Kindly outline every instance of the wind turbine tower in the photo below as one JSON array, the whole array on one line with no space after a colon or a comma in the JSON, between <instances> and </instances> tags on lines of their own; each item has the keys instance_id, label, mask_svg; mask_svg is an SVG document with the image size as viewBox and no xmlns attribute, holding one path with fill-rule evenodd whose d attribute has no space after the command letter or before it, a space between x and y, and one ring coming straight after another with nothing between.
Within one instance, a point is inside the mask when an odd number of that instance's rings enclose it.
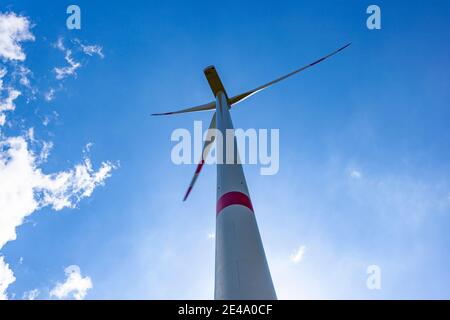
<instances>
[{"instance_id":1,"label":"wind turbine tower","mask_svg":"<svg viewBox=\"0 0 450 320\"><path fill-rule=\"evenodd\" d=\"M350 43L335 51L303 67L259 87L230 98L225 89L214 66L207 67L204 72L215 98L215 101L202 105L173 112L159 113L152 115L164 115L211 110L215 110L209 128L219 130L223 137L221 145L217 145L218 158L222 157L224 161L217 163L217 186L215 264L215 284L214 299L226 299L273 300L277 298L259 231L249 192L237 148L236 137L230 140L226 139L227 129L233 129L233 125L230 112L232 106L258 92L293 75L311 67L334 55L348 47ZM206 141L203 147L202 155L191 182L185 194L183 201L187 199L201 171L215 138L210 136ZM232 151L232 156L226 156Z\"/></svg>"}]
</instances>

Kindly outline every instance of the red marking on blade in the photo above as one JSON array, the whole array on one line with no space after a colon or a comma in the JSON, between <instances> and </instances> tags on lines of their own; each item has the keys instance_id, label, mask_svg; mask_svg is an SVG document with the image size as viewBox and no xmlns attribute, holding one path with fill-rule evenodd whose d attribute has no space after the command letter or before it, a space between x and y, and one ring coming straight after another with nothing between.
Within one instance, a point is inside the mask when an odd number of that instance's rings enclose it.
<instances>
[{"instance_id":1,"label":"red marking on blade","mask_svg":"<svg viewBox=\"0 0 450 320\"><path fill-rule=\"evenodd\" d=\"M252 211L253 213L253 207L250 199L246 194L239 192L230 192L221 196L217 202L216 211L217 216L224 208L225 208L232 205L241 205L246 207Z\"/></svg>"},{"instance_id":2,"label":"red marking on blade","mask_svg":"<svg viewBox=\"0 0 450 320\"><path fill-rule=\"evenodd\" d=\"M185 201L189 195L192 189L192 185L191 187L190 185L186 192L185 197L184 195L183 201Z\"/></svg>"},{"instance_id":3,"label":"red marking on blade","mask_svg":"<svg viewBox=\"0 0 450 320\"><path fill-rule=\"evenodd\" d=\"M204 160L201 160L196 169L195 174L199 174L204 164Z\"/></svg>"}]
</instances>

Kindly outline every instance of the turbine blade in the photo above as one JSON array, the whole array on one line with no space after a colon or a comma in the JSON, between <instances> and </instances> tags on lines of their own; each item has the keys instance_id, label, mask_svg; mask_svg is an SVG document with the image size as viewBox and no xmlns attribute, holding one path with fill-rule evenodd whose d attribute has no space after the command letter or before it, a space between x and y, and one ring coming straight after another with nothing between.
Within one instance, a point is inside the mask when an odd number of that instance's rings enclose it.
<instances>
[{"instance_id":1,"label":"turbine blade","mask_svg":"<svg viewBox=\"0 0 450 320\"><path fill-rule=\"evenodd\" d=\"M216 114L215 112L211 120L210 126L209 126L207 135L206 140L203 147L201 158L197 166L196 170L188 188L184 196L183 201L187 201L186 200L191 192L194 185L202 169L206 159L208 156L210 150L215 139L215 136L212 136L212 133L210 129L215 129L216 127Z\"/></svg>"},{"instance_id":2,"label":"turbine blade","mask_svg":"<svg viewBox=\"0 0 450 320\"><path fill-rule=\"evenodd\" d=\"M175 114L185 113L202 111L215 109L215 102L211 102L203 105L193 107L180 110L171 112L159 113L153 113L152 116L170 115Z\"/></svg>"},{"instance_id":3,"label":"turbine blade","mask_svg":"<svg viewBox=\"0 0 450 320\"><path fill-rule=\"evenodd\" d=\"M290 73L265 84L254 89L230 98L229 101L230 106L236 104L261 91L281 81L294 75L315 65L321 62L343 50L348 47L352 43L349 43L344 46L321 58L305 66Z\"/></svg>"}]
</instances>

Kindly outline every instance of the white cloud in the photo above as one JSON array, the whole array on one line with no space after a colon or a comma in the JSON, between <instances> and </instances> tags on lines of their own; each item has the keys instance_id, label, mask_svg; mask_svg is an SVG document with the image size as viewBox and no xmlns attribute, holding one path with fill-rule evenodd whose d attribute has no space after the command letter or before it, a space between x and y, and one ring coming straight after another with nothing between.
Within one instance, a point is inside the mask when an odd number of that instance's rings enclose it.
<instances>
[{"instance_id":1,"label":"white cloud","mask_svg":"<svg viewBox=\"0 0 450 320\"><path fill-rule=\"evenodd\" d=\"M44 126L48 126L50 123L50 122L58 120L59 116L59 114L55 111L53 111L52 114L48 115L45 115L43 118L42 123Z\"/></svg>"},{"instance_id":2,"label":"white cloud","mask_svg":"<svg viewBox=\"0 0 450 320\"><path fill-rule=\"evenodd\" d=\"M78 164L72 169L51 174L45 174L37 167L36 158L33 152L29 150L27 141L22 137L12 137L0 142L0 207L2 211L0 217L0 249L9 241L16 239L16 228L23 223L24 218L43 207L50 206L55 210L75 207L81 199L91 196L96 186L103 185L105 179L109 177L114 165L105 161L97 171L93 169L90 159L86 157L83 162Z\"/></svg>"},{"instance_id":3,"label":"white cloud","mask_svg":"<svg viewBox=\"0 0 450 320\"><path fill-rule=\"evenodd\" d=\"M55 95L55 89L51 88L44 94L44 99L48 102L52 101L54 99Z\"/></svg>"},{"instance_id":4,"label":"white cloud","mask_svg":"<svg viewBox=\"0 0 450 320\"><path fill-rule=\"evenodd\" d=\"M4 257L0 255L0 300L4 300L9 299L7 295L6 290L10 284L14 282L16 279L11 269L10 269L8 264L4 261Z\"/></svg>"},{"instance_id":5,"label":"white cloud","mask_svg":"<svg viewBox=\"0 0 450 320\"><path fill-rule=\"evenodd\" d=\"M22 299L27 300L34 300L39 296L40 292L40 290L38 289L32 289L34 290L27 291L24 293Z\"/></svg>"},{"instance_id":6,"label":"white cloud","mask_svg":"<svg viewBox=\"0 0 450 320\"><path fill-rule=\"evenodd\" d=\"M29 77L31 74L31 70L25 66L21 65L18 65L15 71L15 72L19 79L19 83L24 86L28 88L31 88L31 83Z\"/></svg>"},{"instance_id":7,"label":"white cloud","mask_svg":"<svg viewBox=\"0 0 450 320\"><path fill-rule=\"evenodd\" d=\"M207 236L209 240L215 239L215 233L213 232L209 233L208 234Z\"/></svg>"},{"instance_id":8,"label":"white cloud","mask_svg":"<svg viewBox=\"0 0 450 320\"><path fill-rule=\"evenodd\" d=\"M5 68L1 67L0 68L0 89L4 88L3 87L3 80L2 80L5 75L7 74L7 70Z\"/></svg>"},{"instance_id":9,"label":"white cloud","mask_svg":"<svg viewBox=\"0 0 450 320\"><path fill-rule=\"evenodd\" d=\"M73 298L77 300L81 300L85 298L87 291L93 287L92 282L90 276L82 277L80 269L77 265L73 265L65 268L66 280L62 283L57 283L55 287L50 291L50 296L55 298L62 299Z\"/></svg>"},{"instance_id":10,"label":"white cloud","mask_svg":"<svg viewBox=\"0 0 450 320\"><path fill-rule=\"evenodd\" d=\"M97 55L102 59L105 57L103 53L103 47L99 45L95 44L92 45L84 44L78 39L76 39L72 41L77 45L78 45L78 49L80 50L85 54L90 56ZM61 50L60 47L64 48L64 46L59 46L58 43L55 46Z\"/></svg>"},{"instance_id":11,"label":"white cloud","mask_svg":"<svg viewBox=\"0 0 450 320\"><path fill-rule=\"evenodd\" d=\"M56 79L61 80L69 76L76 76L76 70L81 67L81 63L74 60L72 56L72 51L68 48L65 52L65 59L69 66L61 67L55 67L54 70L56 74Z\"/></svg>"},{"instance_id":12,"label":"white cloud","mask_svg":"<svg viewBox=\"0 0 450 320\"><path fill-rule=\"evenodd\" d=\"M65 51L66 49L64 45L64 39L61 37L59 37L57 41L54 45L54 47L60 50L61 51Z\"/></svg>"},{"instance_id":13,"label":"white cloud","mask_svg":"<svg viewBox=\"0 0 450 320\"><path fill-rule=\"evenodd\" d=\"M44 174L38 166L39 162L45 160L52 145L44 143L40 155L36 156L29 148L25 137L19 136L5 139L0 143L0 251L7 242L17 239L16 228L21 225L26 217L47 205L57 211L66 208L73 208L84 198L91 196L96 187L104 184L105 179L109 177L115 166L108 162L103 162L98 170L94 170L92 164L85 151L84 161L76 165L71 169L51 174ZM15 279L13 272L0 256L0 298L7 299L6 289ZM34 139L32 129L27 134L27 139Z\"/></svg>"},{"instance_id":14,"label":"white cloud","mask_svg":"<svg viewBox=\"0 0 450 320\"><path fill-rule=\"evenodd\" d=\"M52 142L48 142L44 141L43 144L41 151L39 155L39 158L40 162L45 162L47 159L49 155L52 148L53 148L53 144Z\"/></svg>"},{"instance_id":15,"label":"white cloud","mask_svg":"<svg viewBox=\"0 0 450 320\"><path fill-rule=\"evenodd\" d=\"M32 127L28 129L27 134L28 139L29 139L34 142L35 141L36 141L34 137L34 128Z\"/></svg>"},{"instance_id":16,"label":"white cloud","mask_svg":"<svg viewBox=\"0 0 450 320\"><path fill-rule=\"evenodd\" d=\"M306 247L307 246L302 245L290 256L290 260L294 263L296 264L300 262L303 258L305 253Z\"/></svg>"},{"instance_id":17,"label":"white cloud","mask_svg":"<svg viewBox=\"0 0 450 320\"><path fill-rule=\"evenodd\" d=\"M350 172L350 176L351 178L360 179L362 176L361 172L355 169L352 169Z\"/></svg>"},{"instance_id":18,"label":"white cloud","mask_svg":"<svg viewBox=\"0 0 450 320\"><path fill-rule=\"evenodd\" d=\"M76 70L82 66L81 62L76 61L73 56L74 53L81 52L89 56L98 55L102 60L104 57L103 50L102 46L94 44L95 45L86 45L82 43L79 39L71 40L72 44L75 44L71 48L67 48L64 44L64 40L61 36L54 45L53 43L53 47L65 53L65 59L69 66L61 67L57 67L53 69L56 74L56 79L61 80L69 76L76 76Z\"/></svg>"},{"instance_id":19,"label":"white cloud","mask_svg":"<svg viewBox=\"0 0 450 320\"><path fill-rule=\"evenodd\" d=\"M11 111L15 109L15 107L14 100L15 100L20 96L21 92L13 88L10 87L6 89L7 95L4 99L0 97L0 115L4 115L2 116L5 117L3 112L6 111ZM5 121L4 120L0 123L0 127L4 125Z\"/></svg>"},{"instance_id":20,"label":"white cloud","mask_svg":"<svg viewBox=\"0 0 450 320\"><path fill-rule=\"evenodd\" d=\"M21 92L9 86L4 88L4 80L3 80L7 73L6 68L0 68L0 126L4 125L6 120L5 111L11 111L15 109L14 101L20 96ZM2 95L4 91L7 95Z\"/></svg>"},{"instance_id":21,"label":"white cloud","mask_svg":"<svg viewBox=\"0 0 450 320\"><path fill-rule=\"evenodd\" d=\"M90 142L86 144L85 147L84 151L82 152L90 152L91 148L93 147L93 143L91 142Z\"/></svg>"},{"instance_id":22,"label":"white cloud","mask_svg":"<svg viewBox=\"0 0 450 320\"><path fill-rule=\"evenodd\" d=\"M13 87L12 83L17 81L21 85L33 91L29 78L31 71L25 66L19 63L27 58L21 46L21 42L26 41L34 41L34 37L30 30L31 24L28 18L11 13L0 13L0 58L4 63L9 62L12 64L11 80L9 84L5 85L4 78L8 73L5 67L0 66L0 126L5 125L6 119L5 111L11 111L15 109L14 101L21 95L22 92Z\"/></svg>"},{"instance_id":23,"label":"white cloud","mask_svg":"<svg viewBox=\"0 0 450 320\"><path fill-rule=\"evenodd\" d=\"M104 58L103 49L101 46L97 45L84 45L80 43L81 48L84 53L90 56L92 56L95 54L99 56L102 60Z\"/></svg>"},{"instance_id":24,"label":"white cloud","mask_svg":"<svg viewBox=\"0 0 450 320\"><path fill-rule=\"evenodd\" d=\"M34 41L34 37L30 30L31 24L28 18L14 14L12 11L11 13L0 13L0 57L4 60L13 60L24 61L26 58L20 43L24 41Z\"/></svg>"}]
</instances>

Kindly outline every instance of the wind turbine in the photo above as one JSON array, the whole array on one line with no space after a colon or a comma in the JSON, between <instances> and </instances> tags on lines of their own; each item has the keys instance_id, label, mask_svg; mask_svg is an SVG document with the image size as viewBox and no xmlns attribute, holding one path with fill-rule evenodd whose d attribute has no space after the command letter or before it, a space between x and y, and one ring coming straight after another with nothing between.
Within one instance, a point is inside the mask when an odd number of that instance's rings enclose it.
<instances>
[{"instance_id":1,"label":"wind turbine","mask_svg":"<svg viewBox=\"0 0 450 320\"><path fill-rule=\"evenodd\" d=\"M238 160L236 137L232 147L234 154L233 163L217 163L217 170L216 239L215 248L215 284L214 299L256 299L273 300L277 298L273 284L249 193L242 166ZM215 98L215 101L202 105L167 113L157 113L152 115L168 115L209 110L215 110L210 124L209 129L218 129L225 138L227 129L233 129L232 122L229 109L233 106L256 93L261 91L289 77L313 66L347 48L351 44L349 43L344 46L321 58L301 68L254 89L230 98L227 93L214 66L210 66L203 70ZM215 138L210 136L203 145L202 155L190 184L184 196L183 201L187 199L201 171ZM227 139L223 139L221 150L224 158L227 151Z\"/></svg>"}]
</instances>

